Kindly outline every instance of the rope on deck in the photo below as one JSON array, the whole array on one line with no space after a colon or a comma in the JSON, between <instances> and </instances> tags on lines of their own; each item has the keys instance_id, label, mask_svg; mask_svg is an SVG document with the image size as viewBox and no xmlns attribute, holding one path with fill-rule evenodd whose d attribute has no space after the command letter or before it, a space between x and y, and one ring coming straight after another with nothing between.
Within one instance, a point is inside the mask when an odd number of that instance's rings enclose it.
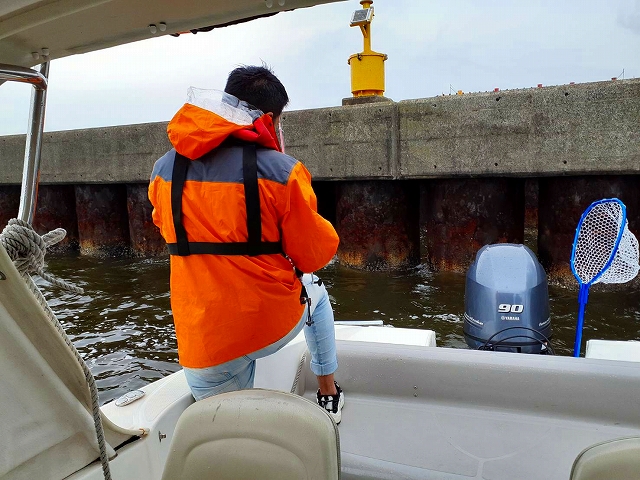
<instances>
[{"instance_id":1,"label":"rope on deck","mask_svg":"<svg viewBox=\"0 0 640 480\"><path fill-rule=\"evenodd\" d=\"M297 389L298 391L298 385L302 372L304 366L306 361L307 351L305 350L301 357L292 386L290 392L290 393L294 394L298 394Z\"/></svg>"}]
</instances>

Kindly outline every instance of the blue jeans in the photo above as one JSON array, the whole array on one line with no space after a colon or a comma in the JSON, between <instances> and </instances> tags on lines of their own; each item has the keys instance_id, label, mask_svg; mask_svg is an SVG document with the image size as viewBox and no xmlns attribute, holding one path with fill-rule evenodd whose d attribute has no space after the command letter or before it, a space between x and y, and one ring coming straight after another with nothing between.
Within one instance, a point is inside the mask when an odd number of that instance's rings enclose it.
<instances>
[{"instance_id":1,"label":"blue jeans","mask_svg":"<svg viewBox=\"0 0 640 480\"><path fill-rule=\"evenodd\" d=\"M306 306L301 318L295 328L280 340L260 350L238 358L217 366L205 368L184 368L184 373L193 395L196 400L200 400L216 394L244 389L253 388L255 373L255 360L274 353L287 344L303 329L308 348L311 354L310 366L313 373L318 376L328 375L334 373L338 367L336 350L333 312L325 285L317 285L318 277L307 273L301 279L312 302L310 307L312 322L311 326L306 325L309 307Z\"/></svg>"}]
</instances>

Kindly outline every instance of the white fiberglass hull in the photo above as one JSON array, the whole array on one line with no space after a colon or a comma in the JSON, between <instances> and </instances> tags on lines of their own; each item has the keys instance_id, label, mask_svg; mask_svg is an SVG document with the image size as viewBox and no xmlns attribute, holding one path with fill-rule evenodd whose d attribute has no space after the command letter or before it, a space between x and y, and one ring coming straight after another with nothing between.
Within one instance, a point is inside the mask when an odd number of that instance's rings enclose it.
<instances>
[{"instance_id":1,"label":"white fiberglass hull","mask_svg":"<svg viewBox=\"0 0 640 480\"><path fill-rule=\"evenodd\" d=\"M343 479L458 479L479 478L496 480L529 479L568 479L575 459L584 448L605 440L640 435L640 414L635 406L637 393L640 389L640 365L632 362L460 350L434 347L434 332L376 327L337 327L340 368L337 377L345 390L346 398L340 430ZM118 450L118 455L110 464L115 479L159 479L170 448L173 430L180 413L193 402L182 373L178 372L145 388L147 396L125 407L115 407L112 402L102 409L115 423L127 428L148 428L151 434ZM300 336L280 352L258 362L255 386L289 391L305 349L304 338ZM297 387L298 392L311 399L315 396L316 382L306 359ZM95 464L74 475L72 479L101 479L100 466Z\"/></svg>"}]
</instances>

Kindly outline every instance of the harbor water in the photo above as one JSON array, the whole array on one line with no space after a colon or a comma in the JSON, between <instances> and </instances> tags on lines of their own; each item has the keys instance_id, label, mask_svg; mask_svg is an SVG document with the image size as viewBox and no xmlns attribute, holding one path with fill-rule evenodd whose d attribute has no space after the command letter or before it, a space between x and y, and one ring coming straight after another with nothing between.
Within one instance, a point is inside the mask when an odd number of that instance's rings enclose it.
<instances>
[{"instance_id":1,"label":"harbor water","mask_svg":"<svg viewBox=\"0 0 640 480\"><path fill-rule=\"evenodd\" d=\"M178 370L176 343L170 307L168 259L99 259L77 256L48 257L46 271L85 288L84 295L71 294L52 287L41 280L37 282L55 313L96 377L102 404L130 390L136 389ZM438 347L467 348L463 335L464 293L465 275L446 273L433 273L422 267L400 272L365 272L348 269L334 262L318 273L327 285L337 320L380 320L395 327L430 329L436 332ZM586 312L583 339L595 338L613 340L640 339L640 290L630 287L616 292L595 292L591 294ZM577 309L577 291L558 287L550 287L550 301L553 332L552 343L557 355L572 355Z\"/></svg>"}]
</instances>

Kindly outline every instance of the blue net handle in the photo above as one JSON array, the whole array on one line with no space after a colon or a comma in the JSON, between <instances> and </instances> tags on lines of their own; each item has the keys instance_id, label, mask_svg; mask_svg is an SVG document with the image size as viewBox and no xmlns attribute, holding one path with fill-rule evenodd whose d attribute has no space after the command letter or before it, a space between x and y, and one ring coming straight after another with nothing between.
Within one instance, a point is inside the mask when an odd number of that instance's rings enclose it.
<instances>
[{"instance_id":1,"label":"blue net handle","mask_svg":"<svg viewBox=\"0 0 640 480\"><path fill-rule=\"evenodd\" d=\"M589 284L581 284L579 290L578 301L579 307L573 353L573 357L579 357L581 350L582 336L584 321L584 315L589 294Z\"/></svg>"}]
</instances>

